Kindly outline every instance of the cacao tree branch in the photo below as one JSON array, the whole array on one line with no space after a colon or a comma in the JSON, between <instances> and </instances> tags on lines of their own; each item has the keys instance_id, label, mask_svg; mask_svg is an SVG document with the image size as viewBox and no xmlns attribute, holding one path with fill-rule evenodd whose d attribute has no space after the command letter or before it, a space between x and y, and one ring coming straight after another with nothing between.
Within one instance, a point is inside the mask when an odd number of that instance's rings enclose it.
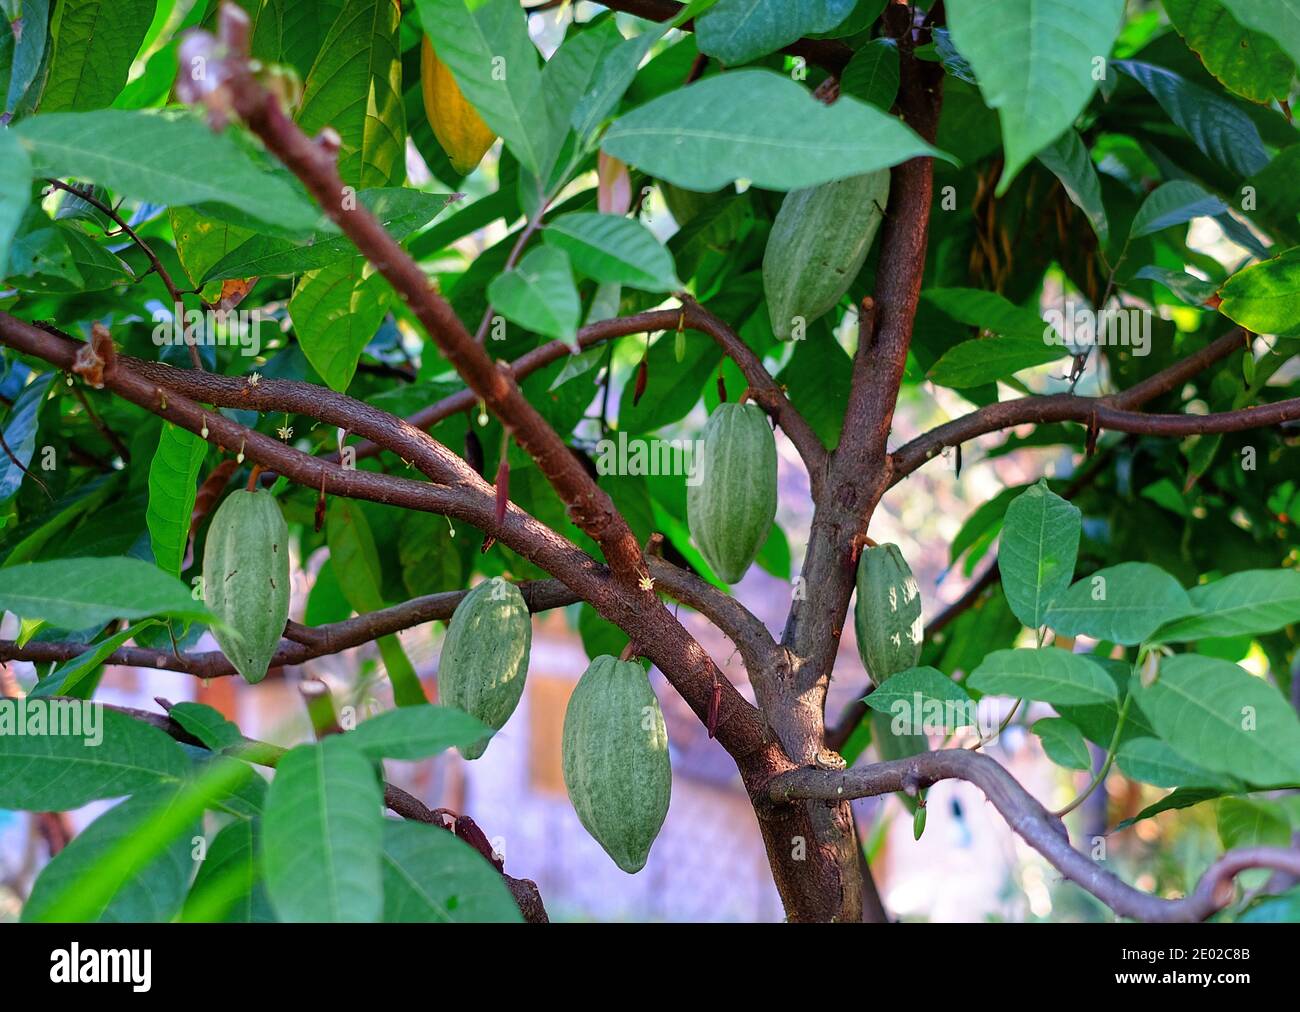
<instances>
[{"instance_id":1,"label":"cacao tree branch","mask_svg":"<svg viewBox=\"0 0 1300 1012\"><path fill-rule=\"evenodd\" d=\"M903 791L912 795L946 778L963 780L978 786L1011 828L1067 878L1081 886L1121 917L1150 922L1202 921L1232 900L1231 881L1235 875L1250 868L1263 867L1300 874L1300 849L1253 847L1228 851L1214 863L1189 895L1172 901L1137 890L1071 846L1064 823L1045 809L1004 767L985 754L963 749L947 749L850 770L803 768L779 776L769 785L768 796L773 803L785 804L798 799L836 802Z\"/></svg>"},{"instance_id":2,"label":"cacao tree branch","mask_svg":"<svg viewBox=\"0 0 1300 1012\"><path fill-rule=\"evenodd\" d=\"M1060 394L1024 397L988 405L935 428L899 447L892 455L891 484L895 484L944 450L976 437L1026 423L1074 421L1100 428L1140 435L1180 437L1190 435L1230 432L1275 425L1300 418L1300 397L1224 412L1201 415L1179 414L1146 414L1135 409L1175 389L1236 350L1242 349L1249 335L1238 327L1212 342L1207 346L1128 389L1113 395L1094 397Z\"/></svg>"}]
</instances>

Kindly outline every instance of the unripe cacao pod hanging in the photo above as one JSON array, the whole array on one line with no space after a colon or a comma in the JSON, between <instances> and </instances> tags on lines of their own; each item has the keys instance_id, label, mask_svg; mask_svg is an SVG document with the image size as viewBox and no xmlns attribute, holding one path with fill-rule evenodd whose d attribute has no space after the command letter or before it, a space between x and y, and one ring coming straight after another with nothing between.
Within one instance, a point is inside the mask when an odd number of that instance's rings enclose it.
<instances>
[{"instance_id":1,"label":"unripe cacao pod hanging","mask_svg":"<svg viewBox=\"0 0 1300 1012\"><path fill-rule=\"evenodd\" d=\"M919 588L897 545L884 544L865 549L859 559L856 585L855 628L860 657L877 687L893 675L916 666L920 655L923 632Z\"/></svg>"},{"instance_id":2,"label":"unripe cacao pod hanging","mask_svg":"<svg viewBox=\"0 0 1300 1012\"><path fill-rule=\"evenodd\" d=\"M438 670L439 702L461 709L477 718L495 731L503 726L515 710L523 692L531 648L531 619L526 603L517 587L499 576L478 584L456 607L441 651ZM490 739L486 738L460 751L466 759L476 759L484 753Z\"/></svg>"},{"instance_id":3,"label":"unripe cacao pod hanging","mask_svg":"<svg viewBox=\"0 0 1300 1012\"><path fill-rule=\"evenodd\" d=\"M290 595L288 529L279 505L269 491L236 490L218 508L209 527L203 559L204 599L207 607L219 620L210 630L229 661L250 684L262 681L280 641L289 613Z\"/></svg>"},{"instance_id":4,"label":"unripe cacao pod hanging","mask_svg":"<svg viewBox=\"0 0 1300 1012\"><path fill-rule=\"evenodd\" d=\"M637 663L601 655L593 660L575 687L566 711L562 740L563 773L567 791L581 823L623 871L633 875L643 867L668 811L671 788L671 767L664 719L644 669Z\"/></svg>"},{"instance_id":5,"label":"unripe cacao pod hanging","mask_svg":"<svg viewBox=\"0 0 1300 1012\"><path fill-rule=\"evenodd\" d=\"M454 169L464 176L474 170L495 140L496 135L464 96L449 67L438 58L428 35L422 38L421 59L421 88L426 117L438 141L448 156Z\"/></svg>"},{"instance_id":6,"label":"unripe cacao pod hanging","mask_svg":"<svg viewBox=\"0 0 1300 1012\"><path fill-rule=\"evenodd\" d=\"M768 239L763 262L763 282L774 335L783 340L800 337L800 330L834 307L859 273L882 220L889 194L890 170L884 169L787 193L776 216Z\"/></svg>"},{"instance_id":7,"label":"unripe cacao pod hanging","mask_svg":"<svg viewBox=\"0 0 1300 1012\"><path fill-rule=\"evenodd\" d=\"M687 524L694 540L717 576L731 584L739 581L756 558L770 531L777 505L777 464L775 440L764 412L754 403L725 403L718 406L705 427L694 464L696 484L687 484Z\"/></svg>"}]
</instances>

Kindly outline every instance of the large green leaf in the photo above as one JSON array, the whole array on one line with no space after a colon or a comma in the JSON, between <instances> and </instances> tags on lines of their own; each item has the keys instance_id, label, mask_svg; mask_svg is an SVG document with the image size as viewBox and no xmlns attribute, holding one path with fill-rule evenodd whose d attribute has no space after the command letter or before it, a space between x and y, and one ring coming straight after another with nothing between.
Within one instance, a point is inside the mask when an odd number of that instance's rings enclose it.
<instances>
[{"instance_id":1,"label":"large green leaf","mask_svg":"<svg viewBox=\"0 0 1300 1012\"><path fill-rule=\"evenodd\" d=\"M1246 28L1226 9L1234 5L1223 0L1164 0L1164 5L1174 26L1190 48L1200 57L1207 70L1230 90L1253 101L1264 103L1288 99L1295 70L1293 62L1267 34ZM1269 8L1281 8L1284 18L1286 1L1267 0ZM1278 23L1277 16L1270 12L1269 23L1275 27ZM1300 37L1300 15L1294 23ZM1300 3L1293 8L1300 14Z\"/></svg>"},{"instance_id":2,"label":"large green leaf","mask_svg":"<svg viewBox=\"0 0 1300 1012\"><path fill-rule=\"evenodd\" d=\"M362 351L374 336L391 304L393 288L363 257L354 256L304 274L296 285L288 307L300 347L310 363L333 390L344 391L350 384Z\"/></svg>"},{"instance_id":3,"label":"large green leaf","mask_svg":"<svg viewBox=\"0 0 1300 1012\"><path fill-rule=\"evenodd\" d=\"M1038 152L1037 157L1060 181L1071 201L1085 213L1099 240L1104 246L1109 240L1109 227L1098 175L1087 149L1076 129L1068 129L1056 140Z\"/></svg>"},{"instance_id":4,"label":"large green leaf","mask_svg":"<svg viewBox=\"0 0 1300 1012\"><path fill-rule=\"evenodd\" d=\"M1300 66L1300 0L1220 0L1240 23L1266 35L1275 40L1296 64Z\"/></svg>"},{"instance_id":5,"label":"large green leaf","mask_svg":"<svg viewBox=\"0 0 1300 1012\"><path fill-rule=\"evenodd\" d=\"M535 248L525 255L515 268L494 278L488 287L488 294L494 308L509 320L530 331L570 343L574 342L581 315L581 306L568 256L562 249L549 245Z\"/></svg>"},{"instance_id":6,"label":"large green leaf","mask_svg":"<svg viewBox=\"0 0 1300 1012\"><path fill-rule=\"evenodd\" d=\"M254 230L238 226L187 207L171 207L169 213L177 256L192 284L199 285L213 265L258 233Z\"/></svg>"},{"instance_id":7,"label":"large green leaf","mask_svg":"<svg viewBox=\"0 0 1300 1012\"><path fill-rule=\"evenodd\" d=\"M160 568L177 575L181 572L197 490L196 480L208 447L206 441L187 430L164 421L149 471L149 501L146 518L155 560Z\"/></svg>"},{"instance_id":8,"label":"large green leaf","mask_svg":"<svg viewBox=\"0 0 1300 1012\"><path fill-rule=\"evenodd\" d=\"M1092 763L1092 758L1086 742L1080 730L1067 720L1058 717L1040 719L1033 724L1031 729L1040 739L1044 752L1052 762L1064 768L1078 770L1090 770Z\"/></svg>"},{"instance_id":9,"label":"large green leaf","mask_svg":"<svg viewBox=\"0 0 1300 1012\"><path fill-rule=\"evenodd\" d=\"M234 923L270 923L276 920L264 885L259 879L256 859L260 824L250 819L240 819L227 824L210 842L189 894L186 899L181 917L182 921Z\"/></svg>"},{"instance_id":10,"label":"large green leaf","mask_svg":"<svg viewBox=\"0 0 1300 1012\"><path fill-rule=\"evenodd\" d=\"M189 589L180 580L149 563L130 557L108 558L67 558L7 567L0 571L0 607L28 620L43 619L58 628L76 630L104 624L115 618L135 619L154 615L169 615L184 618L212 619L201 603L193 600Z\"/></svg>"},{"instance_id":11,"label":"large green leaf","mask_svg":"<svg viewBox=\"0 0 1300 1012\"><path fill-rule=\"evenodd\" d=\"M338 577L339 586L353 609L362 614L382 609L385 604L382 589L382 572L378 550L367 517L356 504L345 499L331 499L326 519L326 532L332 566ZM394 699L400 707L427 703L416 672L405 654L397 637L390 634L377 641L394 693Z\"/></svg>"},{"instance_id":12,"label":"large green leaf","mask_svg":"<svg viewBox=\"0 0 1300 1012\"><path fill-rule=\"evenodd\" d=\"M359 188L398 186L405 180L405 129L398 34L401 6L393 0L347 0L324 40L306 81L297 120L302 130L313 135L328 125L338 133L341 143L338 158L338 171L345 184Z\"/></svg>"},{"instance_id":13,"label":"large green leaf","mask_svg":"<svg viewBox=\"0 0 1300 1012\"><path fill-rule=\"evenodd\" d=\"M52 48L48 76L40 103L41 113L101 109L109 106L126 83L129 70L154 16L155 0L61 0L55 7L50 36Z\"/></svg>"},{"instance_id":14,"label":"large green leaf","mask_svg":"<svg viewBox=\"0 0 1300 1012\"><path fill-rule=\"evenodd\" d=\"M905 716L917 728L923 724L928 734L972 725L975 714L972 698L960 685L933 667L923 666L902 671L891 677L864 698L869 709L891 716Z\"/></svg>"},{"instance_id":15,"label":"large green leaf","mask_svg":"<svg viewBox=\"0 0 1300 1012\"><path fill-rule=\"evenodd\" d=\"M1186 180L1175 180L1163 184L1146 196L1130 226L1130 238L1139 238L1172 226L1184 224L1198 217L1214 217L1226 211L1228 206L1218 197L1208 192L1198 185Z\"/></svg>"},{"instance_id":16,"label":"large green leaf","mask_svg":"<svg viewBox=\"0 0 1300 1012\"><path fill-rule=\"evenodd\" d=\"M891 109L897 94L900 82L900 61L897 44L894 40L882 37L871 40L855 53L840 78L841 93L885 110Z\"/></svg>"},{"instance_id":17,"label":"large green leaf","mask_svg":"<svg viewBox=\"0 0 1300 1012\"><path fill-rule=\"evenodd\" d=\"M129 626L99 641L90 649L63 664L40 680L28 697L33 698L56 696L67 696L79 699L90 699L98 679L86 679L101 666L110 654L141 632L157 624L154 620L150 619Z\"/></svg>"},{"instance_id":18,"label":"large green leaf","mask_svg":"<svg viewBox=\"0 0 1300 1012\"><path fill-rule=\"evenodd\" d=\"M0 808L41 811L75 809L93 800L123 796L160 783L180 781L187 773L188 763L179 746L163 732L117 712L95 708L88 702L36 700L22 701L0 700ZM37 713L44 715L44 733L18 733L19 727L31 730ZM82 730L85 734L48 733L56 714L63 730Z\"/></svg>"},{"instance_id":19,"label":"large green leaf","mask_svg":"<svg viewBox=\"0 0 1300 1012\"><path fill-rule=\"evenodd\" d=\"M502 877L478 852L446 830L417 823L387 820L383 828L383 918L386 923L439 923L522 922L522 916Z\"/></svg>"},{"instance_id":20,"label":"large green leaf","mask_svg":"<svg viewBox=\"0 0 1300 1012\"><path fill-rule=\"evenodd\" d=\"M32 179L31 165L25 150L11 131L0 131L0 273L8 262L10 244L16 232L28 205Z\"/></svg>"},{"instance_id":21,"label":"large green leaf","mask_svg":"<svg viewBox=\"0 0 1300 1012\"><path fill-rule=\"evenodd\" d=\"M930 147L898 119L848 96L827 107L812 97L807 90L786 77L763 70L745 70L711 77L661 96L615 120L601 141L604 151L655 176L690 190L711 191L742 177L766 189L791 190L885 168L919 155L950 157Z\"/></svg>"},{"instance_id":22,"label":"large green leaf","mask_svg":"<svg viewBox=\"0 0 1300 1012\"><path fill-rule=\"evenodd\" d=\"M1014 373L1060 359L1069 353L1063 344L1046 342L1041 334L1035 337L995 335L987 338L964 341L947 350L927 373L927 378L936 384L956 389L975 387L1011 377Z\"/></svg>"},{"instance_id":23,"label":"large green leaf","mask_svg":"<svg viewBox=\"0 0 1300 1012\"><path fill-rule=\"evenodd\" d=\"M570 115L570 122L580 139L586 144L606 118L612 114L635 78L642 62L651 49L663 36L669 27L668 22L651 27L641 34L622 42L603 57L594 74L590 85L575 105Z\"/></svg>"},{"instance_id":24,"label":"large green leaf","mask_svg":"<svg viewBox=\"0 0 1300 1012\"><path fill-rule=\"evenodd\" d=\"M1005 166L996 192L1004 194L1022 167L1038 152L1057 139L1085 108L1105 68L1104 62L1123 21L1124 0L1004 0L992 5L976 0L950 0L946 9L953 42L973 68L981 91L989 107L998 110L1005 149Z\"/></svg>"},{"instance_id":25,"label":"large green leaf","mask_svg":"<svg viewBox=\"0 0 1300 1012\"><path fill-rule=\"evenodd\" d=\"M73 177L86 182L96 182L127 197L171 205L221 204L254 219L292 231L310 232L320 221L320 214L284 176L262 171L228 134L214 134L198 117L140 111L104 110L91 112L42 115L23 120L13 128L28 151L34 172L40 176Z\"/></svg>"},{"instance_id":26,"label":"large green leaf","mask_svg":"<svg viewBox=\"0 0 1300 1012\"><path fill-rule=\"evenodd\" d=\"M362 722L346 736L348 741L371 759L419 760L438 754L449 748L470 746L490 735L493 731L474 717L456 708L423 704L384 712Z\"/></svg>"},{"instance_id":27,"label":"large green leaf","mask_svg":"<svg viewBox=\"0 0 1300 1012\"><path fill-rule=\"evenodd\" d=\"M997 335L1042 340L1046 325L1042 317L1034 310L1019 306L998 293L979 289L955 287L940 287L925 290L922 296L945 314L960 322Z\"/></svg>"},{"instance_id":28,"label":"large green leaf","mask_svg":"<svg viewBox=\"0 0 1300 1012\"><path fill-rule=\"evenodd\" d=\"M1136 689L1136 699L1162 739L1188 760L1211 771L1233 775L1260 786L1300 782L1300 721L1278 690L1231 662L1200 655L1182 654L1161 660L1157 679L1149 686Z\"/></svg>"},{"instance_id":29,"label":"large green leaf","mask_svg":"<svg viewBox=\"0 0 1300 1012\"><path fill-rule=\"evenodd\" d=\"M1232 574L1214 582L1192 588L1188 593L1189 599L1198 612L1160 627L1152 638L1152 642L1181 642L1220 637L1264 635L1300 620L1300 570L1252 570Z\"/></svg>"},{"instance_id":30,"label":"large green leaf","mask_svg":"<svg viewBox=\"0 0 1300 1012\"><path fill-rule=\"evenodd\" d=\"M1069 704L1099 704L1115 700L1117 696L1116 686L1103 669L1086 656L1050 647L1039 649L1003 649L988 654L967 680L968 686L985 693L1021 697L1052 703Z\"/></svg>"},{"instance_id":31,"label":"large green leaf","mask_svg":"<svg viewBox=\"0 0 1300 1012\"><path fill-rule=\"evenodd\" d=\"M717 0L710 10L695 21L699 51L732 66L744 63L788 45L806 35L831 31L853 11L855 0Z\"/></svg>"},{"instance_id":32,"label":"large green leaf","mask_svg":"<svg viewBox=\"0 0 1300 1012\"><path fill-rule=\"evenodd\" d=\"M1300 315L1295 311L1300 296L1300 246L1268 260L1250 266L1234 274L1222 287L1219 293L1223 301L1219 308L1224 315L1252 332L1285 336L1300 336Z\"/></svg>"},{"instance_id":33,"label":"large green leaf","mask_svg":"<svg viewBox=\"0 0 1300 1012\"><path fill-rule=\"evenodd\" d=\"M1245 785L1233 778L1217 773L1212 773L1183 757L1164 741L1150 737L1136 737L1122 743L1116 754L1116 762L1123 773L1130 778L1162 788L1195 787L1211 787L1223 790L1242 790Z\"/></svg>"},{"instance_id":34,"label":"large green leaf","mask_svg":"<svg viewBox=\"0 0 1300 1012\"><path fill-rule=\"evenodd\" d=\"M546 243L565 251L576 271L599 282L620 284L652 292L671 292L683 287L676 276L671 254L640 221L611 214L572 212L550 222L543 233Z\"/></svg>"},{"instance_id":35,"label":"large green leaf","mask_svg":"<svg viewBox=\"0 0 1300 1012\"><path fill-rule=\"evenodd\" d=\"M332 922L373 922L379 920L383 907L380 857L383 832L383 793L370 760L343 737L330 736L318 744L294 747L280 760L265 804L262 861L264 880L275 911L281 921Z\"/></svg>"},{"instance_id":36,"label":"large green leaf","mask_svg":"<svg viewBox=\"0 0 1300 1012\"><path fill-rule=\"evenodd\" d=\"M232 248L201 274L203 284L222 279L293 275L326 267L343 258L356 259L356 250L348 236L317 234L305 241L295 241L272 236L254 234ZM401 187L362 190L357 195L359 202L373 213L394 239L401 241L435 218L450 202L449 195L423 192Z\"/></svg>"},{"instance_id":37,"label":"large green leaf","mask_svg":"<svg viewBox=\"0 0 1300 1012\"><path fill-rule=\"evenodd\" d=\"M1243 177L1252 175L1268 165L1269 158L1256 125L1240 108L1227 98L1195 85L1171 70L1140 61L1122 60L1111 64L1132 76L1150 92L1173 122L1188 133L1206 156Z\"/></svg>"},{"instance_id":38,"label":"large green leaf","mask_svg":"<svg viewBox=\"0 0 1300 1012\"><path fill-rule=\"evenodd\" d=\"M34 452L40 411L53 378L53 372L37 377L24 387L14 402L4 422L4 441L10 452L0 457L0 502L7 501L17 492L26 476L24 469L30 465Z\"/></svg>"},{"instance_id":39,"label":"large green leaf","mask_svg":"<svg viewBox=\"0 0 1300 1012\"><path fill-rule=\"evenodd\" d=\"M3 111L13 114L20 104L29 109L37 97L28 93L41 73L48 70L47 55L51 0L23 0L21 7L23 22L20 37L9 36L13 43L12 56L8 63L9 72L7 94L0 87L0 96L4 96ZM5 41L0 38L0 81L4 80Z\"/></svg>"},{"instance_id":40,"label":"large green leaf","mask_svg":"<svg viewBox=\"0 0 1300 1012\"><path fill-rule=\"evenodd\" d=\"M1186 592L1170 574L1152 564L1129 562L1102 569L1076 582L1049 607L1044 622L1061 635L1074 636L1083 635L1118 644L1136 644L1144 641L1163 624L1193 613L1195 609Z\"/></svg>"},{"instance_id":41,"label":"large green leaf","mask_svg":"<svg viewBox=\"0 0 1300 1012\"><path fill-rule=\"evenodd\" d=\"M146 823L177 796L174 785L146 790L120 803L92 822L45 866L32 888L22 914L24 922L66 919L60 910L83 879L96 874L105 854L124 838L141 832ZM83 912L79 920L111 923L168 922L182 907L193 868L191 838L200 831L197 819L189 824L189 831L168 841L153 858L136 869L103 903Z\"/></svg>"},{"instance_id":42,"label":"large green leaf","mask_svg":"<svg viewBox=\"0 0 1300 1012\"><path fill-rule=\"evenodd\" d=\"M449 67L462 92L492 130L502 137L509 150L535 178L547 178L567 129L559 114L565 112L548 106L538 63L539 55L528 34L527 16L515 0L416 0L422 26L431 39L440 60Z\"/></svg>"},{"instance_id":43,"label":"large green leaf","mask_svg":"<svg viewBox=\"0 0 1300 1012\"><path fill-rule=\"evenodd\" d=\"M1007 508L1003 522L998 562L1002 585L1013 613L1027 626L1035 630L1044 624L1048 609L1066 590L1072 580L1081 530L1081 510L1051 491L1043 479L1015 498Z\"/></svg>"},{"instance_id":44,"label":"large green leaf","mask_svg":"<svg viewBox=\"0 0 1300 1012\"><path fill-rule=\"evenodd\" d=\"M1284 809L1277 803L1259 799L1243 798L1222 798L1216 805L1217 830L1224 849L1261 846L1290 847L1292 840L1291 824Z\"/></svg>"}]
</instances>

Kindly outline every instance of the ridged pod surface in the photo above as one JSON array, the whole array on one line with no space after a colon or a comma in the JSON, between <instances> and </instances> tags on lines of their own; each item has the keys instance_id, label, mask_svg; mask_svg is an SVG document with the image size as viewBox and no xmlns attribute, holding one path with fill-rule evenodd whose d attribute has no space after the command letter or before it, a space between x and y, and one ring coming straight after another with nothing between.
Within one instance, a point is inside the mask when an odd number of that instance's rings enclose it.
<instances>
[{"instance_id":1,"label":"ridged pod surface","mask_svg":"<svg viewBox=\"0 0 1300 1012\"><path fill-rule=\"evenodd\" d=\"M671 788L671 771L665 722L644 669L637 663L600 655L592 661L573 691L565 715L562 742L563 773L568 795L582 824L622 870L632 875L643 868L668 811Z\"/></svg>"},{"instance_id":2,"label":"ridged pod surface","mask_svg":"<svg viewBox=\"0 0 1300 1012\"><path fill-rule=\"evenodd\" d=\"M885 544L865 549L859 559L856 588L855 627L860 657L877 687L893 675L916 666L921 650L923 630L919 589L913 575L896 544Z\"/></svg>"},{"instance_id":3,"label":"ridged pod surface","mask_svg":"<svg viewBox=\"0 0 1300 1012\"><path fill-rule=\"evenodd\" d=\"M890 172L885 169L787 193L773 223L763 259L764 288L774 333L780 340L791 340L800 319L806 327L835 306L859 273L882 221L889 194Z\"/></svg>"},{"instance_id":4,"label":"ridged pod surface","mask_svg":"<svg viewBox=\"0 0 1300 1012\"><path fill-rule=\"evenodd\" d=\"M209 527L203 558L204 597L207 608L220 620L210 630L226 657L249 683L260 683L280 642L289 612L290 597L288 529L279 505L269 491L236 490L219 506Z\"/></svg>"},{"instance_id":5,"label":"ridged pod surface","mask_svg":"<svg viewBox=\"0 0 1300 1012\"><path fill-rule=\"evenodd\" d=\"M714 411L704 430L695 462L697 484L687 484L688 527L701 552L718 577L733 585L741 579L765 543L775 515L777 502L777 464L775 440L764 411L754 404L723 403Z\"/></svg>"},{"instance_id":6,"label":"ridged pod surface","mask_svg":"<svg viewBox=\"0 0 1300 1012\"><path fill-rule=\"evenodd\" d=\"M440 655L438 673L439 701L467 712L495 730L499 730L514 712L523 692L531 648L531 619L526 603L517 587L498 576L480 583L456 607ZM474 745L460 750L466 759L476 759L484 753L490 740L489 736Z\"/></svg>"},{"instance_id":7,"label":"ridged pod surface","mask_svg":"<svg viewBox=\"0 0 1300 1012\"><path fill-rule=\"evenodd\" d=\"M426 117L438 141L448 156L454 169L463 175L473 171L496 139L496 135L464 96L449 67L438 58L428 35L422 39L421 58L421 86Z\"/></svg>"}]
</instances>

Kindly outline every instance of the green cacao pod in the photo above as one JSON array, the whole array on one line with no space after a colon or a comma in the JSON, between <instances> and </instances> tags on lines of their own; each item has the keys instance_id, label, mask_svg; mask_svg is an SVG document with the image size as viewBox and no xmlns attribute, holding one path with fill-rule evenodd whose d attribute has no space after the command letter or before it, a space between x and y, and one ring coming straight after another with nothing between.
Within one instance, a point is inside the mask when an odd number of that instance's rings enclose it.
<instances>
[{"instance_id":1,"label":"green cacao pod","mask_svg":"<svg viewBox=\"0 0 1300 1012\"><path fill-rule=\"evenodd\" d=\"M526 603L517 587L499 576L478 584L456 607L440 654L438 676L440 702L459 708L476 717L495 731L503 726L515 710L523 692L531 648L531 619ZM490 739L485 738L460 752L468 759L476 759L484 753Z\"/></svg>"},{"instance_id":2,"label":"green cacao pod","mask_svg":"<svg viewBox=\"0 0 1300 1012\"><path fill-rule=\"evenodd\" d=\"M250 684L262 681L282 637L289 611L290 597L288 529L279 505L269 491L236 490L220 505L210 524L203 559L204 600L208 608L219 620L210 630L227 658Z\"/></svg>"},{"instance_id":3,"label":"green cacao pod","mask_svg":"<svg viewBox=\"0 0 1300 1012\"><path fill-rule=\"evenodd\" d=\"M885 544L863 550L859 560L856 587L855 629L860 656L877 687L893 675L916 666L920 655L923 632L919 589L911 571L896 544Z\"/></svg>"},{"instance_id":4,"label":"green cacao pod","mask_svg":"<svg viewBox=\"0 0 1300 1012\"><path fill-rule=\"evenodd\" d=\"M858 275L880 225L888 199L890 175L886 169L787 193L774 221L763 259L763 283L774 333L781 341L801 337L803 329L835 306Z\"/></svg>"},{"instance_id":5,"label":"green cacao pod","mask_svg":"<svg viewBox=\"0 0 1300 1012\"><path fill-rule=\"evenodd\" d=\"M593 660L577 684L567 706L562 737L563 774L568 794L582 824L622 870L632 875L643 868L668 811L671 787L671 770L666 729L663 716L644 669L637 663L602 655Z\"/></svg>"},{"instance_id":6,"label":"green cacao pod","mask_svg":"<svg viewBox=\"0 0 1300 1012\"><path fill-rule=\"evenodd\" d=\"M694 464L696 469L687 488L688 527L698 547L718 577L733 584L739 581L757 556L766 539L775 516L777 501L777 465L775 439L764 412L755 404L722 403L707 422Z\"/></svg>"}]
</instances>

